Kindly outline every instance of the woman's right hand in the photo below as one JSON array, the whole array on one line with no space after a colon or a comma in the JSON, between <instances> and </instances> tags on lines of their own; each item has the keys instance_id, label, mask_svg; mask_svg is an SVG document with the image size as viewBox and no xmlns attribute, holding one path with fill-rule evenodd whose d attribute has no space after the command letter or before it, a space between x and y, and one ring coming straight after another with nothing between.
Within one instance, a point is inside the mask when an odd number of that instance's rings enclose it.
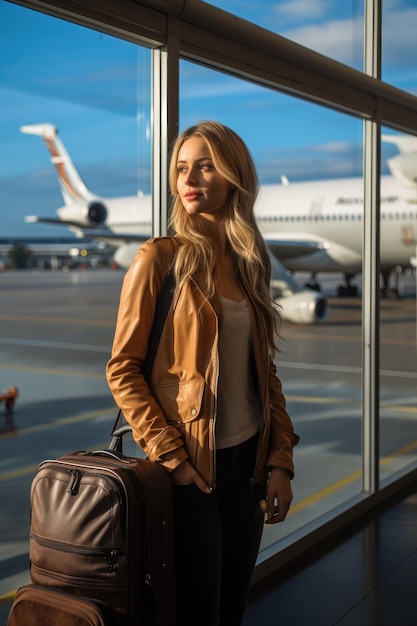
<instances>
[{"instance_id":1,"label":"woman's right hand","mask_svg":"<svg viewBox=\"0 0 417 626\"><path fill-rule=\"evenodd\" d=\"M198 488L203 492L208 494L212 491L205 481L201 477L189 461L185 460L171 473L171 479L173 484L185 486L190 484L195 483Z\"/></svg>"}]
</instances>

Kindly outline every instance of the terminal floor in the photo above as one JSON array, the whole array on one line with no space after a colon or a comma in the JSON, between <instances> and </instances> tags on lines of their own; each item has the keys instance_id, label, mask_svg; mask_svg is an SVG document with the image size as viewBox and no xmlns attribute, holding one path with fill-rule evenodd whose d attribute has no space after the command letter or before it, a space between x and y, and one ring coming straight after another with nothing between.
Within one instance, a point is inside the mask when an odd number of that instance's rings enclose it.
<instances>
[{"instance_id":1,"label":"terminal floor","mask_svg":"<svg viewBox=\"0 0 417 626\"><path fill-rule=\"evenodd\" d=\"M247 614L243 626L417 626L417 484L407 494L387 507L346 531L343 536L328 541L325 545L318 548L315 554L303 559L252 588ZM3 604L0 608L0 626L6 625L9 606Z\"/></svg>"},{"instance_id":2,"label":"terminal floor","mask_svg":"<svg viewBox=\"0 0 417 626\"><path fill-rule=\"evenodd\" d=\"M298 564L294 564L253 588L244 626L308 626L417 626L417 485L402 498L356 526L341 537L318 549L316 554Z\"/></svg>"}]
</instances>

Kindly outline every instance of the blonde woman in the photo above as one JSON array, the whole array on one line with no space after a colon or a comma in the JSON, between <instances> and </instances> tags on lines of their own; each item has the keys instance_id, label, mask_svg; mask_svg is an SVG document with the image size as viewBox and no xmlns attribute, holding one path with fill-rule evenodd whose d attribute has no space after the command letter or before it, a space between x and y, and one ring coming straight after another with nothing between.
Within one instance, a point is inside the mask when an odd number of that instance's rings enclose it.
<instances>
[{"instance_id":1,"label":"blonde woman","mask_svg":"<svg viewBox=\"0 0 417 626\"><path fill-rule=\"evenodd\" d=\"M279 315L269 295L270 257L255 220L253 208L259 186L253 161L243 141L229 128L217 122L204 121L183 132L173 146L170 168L170 185L172 196L172 227L176 236L150 240L143 245L126 275L123 286L111 360L106 372L114 398L132 427L135 440L153 462L163 465L170 474L173 486L176 544L177 626L229 626L241 624L264 523L273 524L285 520L292 499L293 447L297 441L273 361L278 333ZM160 340L149 382L142 373L158 292L171 265L175 273L176 289Z\"/></svg>"}]
</instances>

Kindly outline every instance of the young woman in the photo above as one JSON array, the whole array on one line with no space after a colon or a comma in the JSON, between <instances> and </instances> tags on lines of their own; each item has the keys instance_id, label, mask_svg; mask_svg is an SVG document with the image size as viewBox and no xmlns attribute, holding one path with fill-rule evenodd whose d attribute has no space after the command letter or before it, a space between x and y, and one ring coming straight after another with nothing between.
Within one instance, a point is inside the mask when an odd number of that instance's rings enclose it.
<instances>
[{"instance_id":1,"label":"young woman","mask_svg":"<svg viewBox=\"0 0 417 626\"><path fill-rule=\"evenodd\" d=\"M297 442L273 361L278 333L279 316L270 296L270 257L255 220L253 208L259 186L253 162L244 142L230 129L217 122L206 121L183 131L173 146L170 169L170 185L173 198L172 223L175 236L150 240L140 249L124 280L112 354L107 370L108 381L116 402L133 428L134 438L151 460L164 466L171 475L173 487L176 545L177 626L241 625L264 522L272 524L285 520L292 499L293 447ZM143 377L143 367L158 294L171 265L176 276L176 289L160 340L149 382Z\"/></svg>"}]
</instances>

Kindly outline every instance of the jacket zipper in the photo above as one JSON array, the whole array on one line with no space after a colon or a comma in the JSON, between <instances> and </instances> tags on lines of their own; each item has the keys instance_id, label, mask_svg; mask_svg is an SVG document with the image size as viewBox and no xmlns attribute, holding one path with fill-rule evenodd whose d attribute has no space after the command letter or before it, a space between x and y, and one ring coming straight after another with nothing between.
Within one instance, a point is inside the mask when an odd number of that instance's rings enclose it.
<instances>
[{"instance_id":1,"label":"jacket zipper","mask_svg":"<svg viewBox=\"0 0 417 626\"><path fill-rule=\"evenodd\" d=\"M208 304L212 310L216 320L217 351L215 375L215 381L216 381L212 408L211 425L212 449L210 450L212 459L212 470L211 483L210 487L213 492L216 488L216 450L215 429L217 414L217 398L219 369L218 342L218 317L215 310L210 301L204 294L195 280L192 277L191 279L194 284L196 289L199 291L203 298Z\"/></svg>"}]
</instances>

